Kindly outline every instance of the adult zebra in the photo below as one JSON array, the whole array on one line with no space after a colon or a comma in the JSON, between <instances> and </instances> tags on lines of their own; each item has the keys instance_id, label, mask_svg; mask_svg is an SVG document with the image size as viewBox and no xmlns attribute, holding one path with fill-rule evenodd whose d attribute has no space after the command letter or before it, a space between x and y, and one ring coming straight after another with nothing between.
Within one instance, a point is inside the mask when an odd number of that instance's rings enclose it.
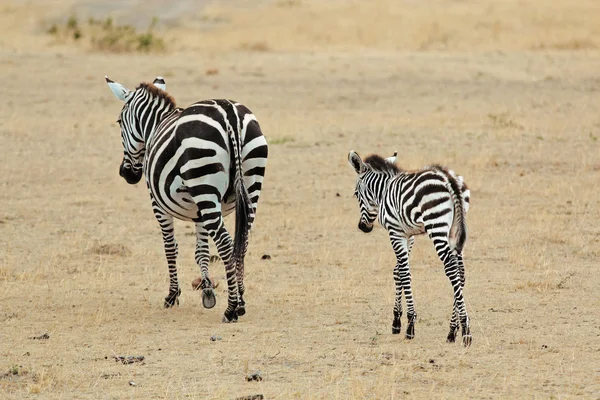
<instances>
[{"instance_id":1,"label":"adult zebra","mask_svg":"<svg viewBox=\"0 0 600 400\"><path fill-rule=\"evenodd\" d=\"M184 109L176 107L175 101L167 92L164 80L158 76L152 84L142 83L133 91L105 77L109 87L117 98L125 102L117 121L121 128L124 155L120 168L120 175L130 184L138 183L144 170L154 213L161 227L170 279L169 293L164 302L165 308L179 304L180 289L176 265L178 246L174 236L174 218L194 222L196 229L196 244L195 259L201 270L200 285L204 307L211 308L217 303L208 269L208 236L212 238L225 265L228 290L228 304L223 317L223 322L234 322L245 313L244 290L244 260L248 243L248 233L253 223L262 186L268 152L267 142L254 115L242 104L229 100L208 100L195 103ZM223 217L236 209L235 242L223 224Z\"/></svg>"},{"instance_id":2,"label":"adult zebra","mask_svg":"<svg viewBox=\"0 0 600 400\"><path fill-rule=\"evenodd\" d=\"M397 263L394 272L396 291L392 328L392 334L400 334L402 312L401 299L403 291L406 299L408 324L406 334L407 340L415 337L414 327L416 318L412 293L409 257L414 241L414 235L427 233L434 244L439 258L444 263L445 271L453 287L454 293L453 309L447 341L454 343L460 320L463 344L468 347L472 341L470 326L463 295L465 280L462 252L466 239L467 228L465 216L470 204L470 192L462 178L446 168L438 165L430 166L415 172L404 171L395 166L396 155L386 159L373 154L363 161L356 152L351 151L348 156L349 163L358 175L354 194L358 200L360 211L359 229L366 233L370 232L373 228L374 221L378 218L381 225L388 230L391 243L396 255Z\"/></svg>"}]
</instances>

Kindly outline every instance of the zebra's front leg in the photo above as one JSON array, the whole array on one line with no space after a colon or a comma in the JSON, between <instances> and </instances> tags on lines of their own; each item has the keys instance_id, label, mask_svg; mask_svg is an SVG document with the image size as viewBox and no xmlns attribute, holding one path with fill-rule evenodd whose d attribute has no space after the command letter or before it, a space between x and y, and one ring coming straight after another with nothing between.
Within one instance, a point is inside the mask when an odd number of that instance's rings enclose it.
<instances>
[{"instance_id":1,"label":"zebra's front leg","mask_svg":"<svg viewBox=\"0 0 600 400\"><path fill-rule=\"evenodd\" d=\"M390 238L397 260L397 264L395 273L396 287L396 304L400 304L402 291L406 300L407 314L408 323L406 333L406 339L413 339L415 336L415 329L416 315L412 293L411 279L409 263L409 251L412 246L413 241L406 237L402 233L390 231ZM396 322L396 314L394 314L394 320L392 329L393 334L397 324L399 334L400 324ZM398 306L398 320L401 315L401 308ZM398 284L401 288L401 291L398 290Z\"/></svg>"},{"instance_id":2,"label":"zebra's front leg","mask_svg":"<svg viewBox=\"0 0 600 400\"><path fill-rule=\"evenodd\" d=\"M157 207L153 203L155 215L160 225L163 239L165 253L167 261L169 273L169 292L167 296L164 300L164 307L169 308L179 304L179 298L181 291L178 280L176 261L178 254L178 246L174 234L174 228L173 217L160 212Z\"/></svg>"},{"instance_id":3,"label":"zebra's front leg","mask_svg":"<svg viewBox=\"0 0 600 400\"><path fill-rule=\"evenodd\" d=\"M233 242L230 235L226 229L221 218L215 223L219 226L215 229L210 229L209 227L205 226L216 245L219 255L224 263L225 265L226 277L228 288L228 304L224 314L223 321L227 323L232 322L237 322L238 318L237 309L238 308L239 294L237 278L235 261L232 256L233 252Z\"/></svg>"},{"instance_id":4,"label":"zebra's front leg","mask_svg":"<svg viewBox=\"0 0 600 400\"><path fill-rule=\"evenodd\" d=\"M203 306L208 309L213 308L216 304L216 299L213 282L210 277L208 268L209 258L208 232L204 227L202 223L196 223L196 243L195 260L200 269L201 273L200 283L193 285L196 290L202 290L202 298Z\"/></svg>"},{"instance_id":5,"label":"zebra's front leg","mask_svg":"<svg viewBox=\"0 0 600 400\"><path fill-rule=\"evenodd\" d=\"M447 243L436 243L436 248L439 257L444 264L446 274L450 281L453 288L454 296L454 301L453 314L450 325L450 332L448 335L447 341L451 342L455 336L458 329L458 321L460 322L462 334L462 341L464 346L470 346L472 342L472 337L470 331L470 324L463 295L463 286L458 258L454 252L450 250L449 244Z\"/></svg>"}]
</instances>

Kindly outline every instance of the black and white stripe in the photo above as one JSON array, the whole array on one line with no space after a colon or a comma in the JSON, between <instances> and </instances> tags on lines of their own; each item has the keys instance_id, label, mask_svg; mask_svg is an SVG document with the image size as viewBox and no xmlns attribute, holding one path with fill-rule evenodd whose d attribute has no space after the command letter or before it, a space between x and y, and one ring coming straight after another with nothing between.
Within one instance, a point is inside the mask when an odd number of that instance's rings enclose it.
<instances>
[{"instance_id":1,"label":"black and white stripe","mask_svg":"<svg viewBox=\"0 0 600 400\"><path fill-rule=\"evenodd\" d=\"M224 322L237 321L238 317L245 314L244 289L244 260L248 243L248 233L253 223L263 181L268 152L267 142L254 115L242 104L229 100L208 100L195 103L184 109L176 107L173 99L167 94L164 80L159 76L153 84L143 83L134 90L130 90L106 77L106 81L116 97L125 102L118 120L121 127L124 155L119 174L130 184L138 183L144 171L154 213L161 227L170 278L169 293L165 300L165 308L179 303L180 288L176 265L178 247L174 234L174 218L195 222L197 240L195 258L201 272L200 287L205 308L213 308L216 302L209 267L208 237L212 238L225 265L228 288L228 305L223 318ZM222 218L235 210L236 216L235 241L230 237Z\"/></svg>"},{"instance_id":2,"label":"black and white stripe","mask_svg":"<svg viewBox=\"0 0 600 400\"><path fill-rule=\"evenodd\" d=\"M396 334L400 333L402 312L401 299L403 291L406 300L408 324L406 336L410 340L415 336L414 328L416 317L412 293L409 257L414 241L414 236L426 233L433 242L439 257L443 264L454 291L453 309L447 342L455 342L459 321L461 326L463 345L470 346L472 339L463 293L465 282L464 266L462 252L466 239L467 226L465 218L470 202L470 192L462 178L444 167L437 165L427 167L419 171L411 172L401 170L395 164L396 155L386 159L376 155L369 156L363 161L356 152L350 151L348 158L350 163L358 175L355 192L360 208L360 216L359 229L366 233L370 232L376 219L387 229L397 260L393 275L396 288L392 333Z\"/></svg>"}]
</instances>

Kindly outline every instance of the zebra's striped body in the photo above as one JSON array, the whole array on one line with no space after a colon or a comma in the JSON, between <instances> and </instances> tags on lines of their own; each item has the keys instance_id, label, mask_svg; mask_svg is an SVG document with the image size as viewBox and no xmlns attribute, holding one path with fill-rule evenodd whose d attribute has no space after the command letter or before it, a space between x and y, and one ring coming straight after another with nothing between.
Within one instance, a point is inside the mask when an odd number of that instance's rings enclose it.
<instances>
[{"instance_id":1,"label":"zebra's striped body","mask_svg":"<svg viewBox=\"0 0 600 400\"><path fill-rule=\"evenodd\" d=\"M465 280L462 252L466 238L466 223L465 216L470 204L470 192L462 178L452 171L437 165L430 166L415 172L402 171L395 164L395 155L391 158L385 159L376 155L369 156L363 161L358 154L352 151L349 155L349 162L358 174L355 195L358 199L361 217L358 228L366 233L371 232L376 218L388 232L397 260L394 275L396 294L392 327L392 333L396 334L400 333L402 312L401 299L403 292L406 300L408 324L406 335L408 339L413 339L416 315L412 293L409 256L416 235L427 234L432 241L454 290L454 304L447 341L454 343L459 321L462 329L463 345L468 346L471 342L470 326L463 295Z\"/></svg>"},{"instance_id":2,"label":"zebra's striped body","mask_svg":"<svg viewBox=\"0 0 600 400\"><path fill-rule=\"evenodd\" d=\"M203 305L208 308L214 307L216 301L208 267L209 258L208 237L212 238L225 265L228 288L228 303L223 322L235 321L245 313L244 292L244 259L248 242L248 233L253 223L263 181L268 151L267 143L253 114L244 106L231 100L208 100L195 103L184 109L175 107L174 101L165 91L164 81L160 77L152 84L143 83L134 91L129 91L121 85L105 78L117 97L125 101L119 120L121 126L124 149L124 158L119 172L130 184L138 183L144 171L154 213L161 227L170 278L169 294L165 299L165 308L177 304L180 293L176 264L178 246L174 236L174 218L195 222L197 240L195 257L201 271L199 289L203 289ZM233 241L224 225L223 218L236 209L236 233Z\"/></svg>"}]
</instances>

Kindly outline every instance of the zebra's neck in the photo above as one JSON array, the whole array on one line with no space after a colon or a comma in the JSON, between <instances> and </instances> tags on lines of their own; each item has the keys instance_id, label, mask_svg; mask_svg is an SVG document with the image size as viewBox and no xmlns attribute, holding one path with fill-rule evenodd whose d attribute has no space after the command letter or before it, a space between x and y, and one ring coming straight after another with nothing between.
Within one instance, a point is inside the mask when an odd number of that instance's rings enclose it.
<instances>
[{"instance_id":1,"label":"zebra's neck","mask_svg":"<svg viewBox=\"0 0 600 400\"><path fill-rule=\"evenodd\" d=\"M144 112L138 118L142 131L142 136L147 149L158 127L165 119L170 117L177 110L176 107L168 103L165 104L161 99L158 99L148 105L151 107L150 113Z\"/></svg>"},{"instance_id":2,"label":"zebra's neck","mask_svg":"<svg viewBox=\"0 0 600 400\"><path fill-rule=\"evenodd\" d=\"M378 205L382 204L385 196L387 192L390 180L394 177L390 174L381 172L375 172L367 179L365 179L365 183L367 187L373 195L374 199Z\"/></svg>"}]
</instances>

